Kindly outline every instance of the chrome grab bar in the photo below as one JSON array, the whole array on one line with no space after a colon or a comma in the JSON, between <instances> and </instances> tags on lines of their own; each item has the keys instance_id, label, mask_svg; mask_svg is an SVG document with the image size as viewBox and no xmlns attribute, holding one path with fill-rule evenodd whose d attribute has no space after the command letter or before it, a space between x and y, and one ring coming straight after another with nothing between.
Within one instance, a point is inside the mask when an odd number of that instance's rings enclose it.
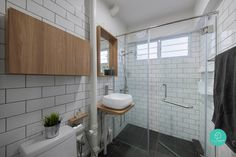
<instances>
[{"instance_id":1,"label":"chrome grab bar","mask_svg":"<svg viewBox=\"0 0 236 157\"><path fill-rule=\"evenodd\" d=\"M176 106L188 109L192 109L194 107L192 106L186 106L182 105L172 102L169 101L165 99L162 100L162 101Z\"/></svg>"},{"instance_id":2,"label":"chrome grab bar","mask_svg":"<svg viewBox=\"0 0 236 157\"><path fill-rule=\"evenodd\" d=\"M163 84L162 86L164 86L165 92L164 99L163 97L162 101L176 106L188 109L192 109L194 107L192 106L187 106L172 102L168 101L167 98L167 84Z\"/></svg>"}]
</instances>

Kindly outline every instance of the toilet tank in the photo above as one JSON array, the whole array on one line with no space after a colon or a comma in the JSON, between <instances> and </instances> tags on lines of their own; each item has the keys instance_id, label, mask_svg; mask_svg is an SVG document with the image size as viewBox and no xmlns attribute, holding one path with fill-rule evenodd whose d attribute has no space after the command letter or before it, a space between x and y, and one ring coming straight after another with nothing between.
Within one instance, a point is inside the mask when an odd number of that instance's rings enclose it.
<instances>
[{"instance_id":1,"label":"toilet tank","mask_svg":"<svg viewBox=\"0 0 236 157\"><path fill-rule=\"evenodd\" d=\"M45 139L45 137L41 136L38 137L34 139L28 141L22 144L19 149L20 151L20 156L23 157L71 157L77 157L76 140L76 134L73 128L72 128L68 126L64 126L60 128L58 136L52 139Z\"/></svg>"}]
</instances>

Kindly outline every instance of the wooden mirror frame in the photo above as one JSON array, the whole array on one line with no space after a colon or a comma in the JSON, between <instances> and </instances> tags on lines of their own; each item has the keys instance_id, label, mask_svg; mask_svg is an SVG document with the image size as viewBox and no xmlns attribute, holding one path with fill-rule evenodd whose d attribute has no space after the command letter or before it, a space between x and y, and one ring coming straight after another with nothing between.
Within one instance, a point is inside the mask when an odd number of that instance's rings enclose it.
<instances>
[{"instance_id":1,"label":"wooden mirror frame","mask_svg":"<svg viewBox=\"0 0 236 157\"><path fill-rule=\"evenodd\" d=\"M110 33L100 26L97 26L97 75L102 77L106 76L110 76L108 75L104 75L104 74L100 72L100 41L101 37L109 41L109 55L110 53L109 60L109 67L113 67L114 72L114 76L117 76L118 70L118 59L117 52L118 47L117 38L115 37Z\"/></svg>"}]
</instances>

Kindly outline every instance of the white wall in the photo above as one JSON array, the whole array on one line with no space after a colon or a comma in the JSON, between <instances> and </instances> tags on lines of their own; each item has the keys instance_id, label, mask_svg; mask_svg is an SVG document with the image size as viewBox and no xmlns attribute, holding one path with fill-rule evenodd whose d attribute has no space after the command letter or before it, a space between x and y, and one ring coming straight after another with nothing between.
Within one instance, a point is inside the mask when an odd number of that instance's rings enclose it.
<instances>
[{"instance_id":1,"label":"white wall","mask_svg":"<svg viewBox=\"0 0 236 157\"><path fill-rule=\"evenodd\" d=\"M142 24L138 24L128 28L128 32L145 28L152 26L163 24L169 22L171 22L177 20L186 18L191 17L193 16L193 12L190 10L179 14L173 15L168 15L161 18L151 20L143 22Z\"/></svg>"},{"instance_id":2,"label":"white wall","mask_svg":"<svg viewBox=\"0 0 236 157\"><path fill-rule=\"evenodd\" d=\"M199 15L209 12L214 11L212 10L216 10L216 9L222 1L223 0L198 0L195 7L194 11L194 15L197 15L195 16Z\"/></svg>"},{"instance_id":3,"label":"white wall","mask_svg":"<svg viewBox=\"0 0 236 157\"><path fill-rule=\"evenodd\" d=\"M117 16L113 17L110 14L109 9L104 0L97 0L97 25L100 25L115 36L121 34L125 33L127 30L126 26Z\"/></svg>"},{"instance_id":4,"label":"white wall","mask_svg":"<svg viewBox=\"0 0 236 157\"><path fill-rule=\"evenodd\" d=\"M194 12L195 15L200 15L204 13L207 6L210 1L211 0L198 0L195 7Z\"/></svg>"}]
</instances>

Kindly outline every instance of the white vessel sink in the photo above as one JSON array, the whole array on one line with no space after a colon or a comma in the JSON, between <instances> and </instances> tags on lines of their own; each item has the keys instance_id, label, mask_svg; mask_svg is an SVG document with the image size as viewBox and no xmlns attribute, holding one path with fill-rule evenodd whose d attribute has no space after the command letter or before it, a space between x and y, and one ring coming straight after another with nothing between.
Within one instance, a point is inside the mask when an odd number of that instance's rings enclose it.
<instances>
[{"instance_id":1,"label":"white vessel sink","mask_svg":"<svg viewBox=\"0 0 236 157\"><path fill-rule=\"evenodd\" d=\"M103 97L102 102L104 106L115 109L123 109L129 106L133 101L132 96L128 94L117 93L114 93L107 95Z\"/></svg>"}]
</instances>

